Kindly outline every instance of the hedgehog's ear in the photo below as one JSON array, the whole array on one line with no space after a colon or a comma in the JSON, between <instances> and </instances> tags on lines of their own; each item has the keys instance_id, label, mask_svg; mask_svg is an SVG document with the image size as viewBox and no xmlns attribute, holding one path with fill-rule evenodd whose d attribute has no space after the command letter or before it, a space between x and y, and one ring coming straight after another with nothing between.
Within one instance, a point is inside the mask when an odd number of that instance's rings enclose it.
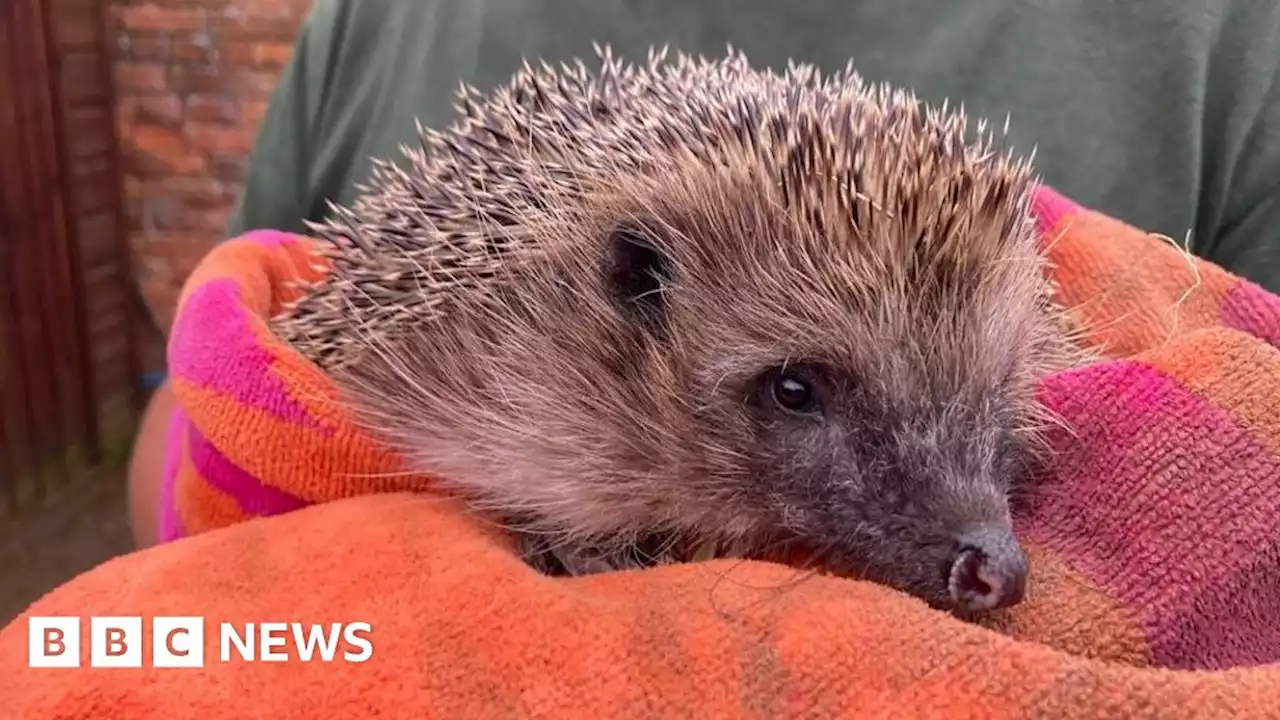
<instances>
[{"instance_id":1,"label":"hedgehog's ear","mask_svg":"<svg viewBox=\"0 0 1280 720\"><path fill-rule=\"evenodd\" d=\"M607 268L606 283L615 303L627 318L641 325L660 337L664 335L667 327L667 303L663 293L665 285L672 280L674 268L669 258L660 247L651 228L640 222L627 222L612 229L607 246Z\"/></svg>"}]
</instances>

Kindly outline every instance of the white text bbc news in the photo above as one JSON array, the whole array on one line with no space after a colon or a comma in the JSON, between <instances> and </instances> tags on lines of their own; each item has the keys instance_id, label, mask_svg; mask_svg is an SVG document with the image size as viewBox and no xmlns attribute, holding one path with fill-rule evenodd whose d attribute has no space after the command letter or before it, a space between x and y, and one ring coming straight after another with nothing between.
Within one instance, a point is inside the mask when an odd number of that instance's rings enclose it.
<instances>
[{"instance_id":1,"label":"white text bbc news","mask_svg":"<svg viewBox=\"0 0 1280 720\"><path fill-rule=\"evenodd\" d=\"M316 624L293 622L228 623L217 623L219 661L225 663L235 660L247 662L365 662L372 657L371 625L366 622ZM108 668L143 667L143 648L149 641L151 649L150 665L161 668L199 668L206 664L205 618L189 617L154 617L145 632L142 617L90 617L88 625L89 666ZM57 668L79 667L82 662L82 623L79 617L29 617L29 666L34 667Z\"/></svg>"}]
</instances>

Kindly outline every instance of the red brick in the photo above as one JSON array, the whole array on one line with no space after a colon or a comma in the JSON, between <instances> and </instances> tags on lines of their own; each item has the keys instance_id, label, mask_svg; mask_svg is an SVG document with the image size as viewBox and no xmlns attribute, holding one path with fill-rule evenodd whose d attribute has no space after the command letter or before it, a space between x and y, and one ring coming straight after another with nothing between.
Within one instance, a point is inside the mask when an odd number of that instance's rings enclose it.
<instances>
[{"instance_id":1,"label":"red brick","mask_svg":"<svg viewBox=\"0 0 1280 720\"><path fill-rule=\"evenodd\" d=\"M185 94L219 94L235 90L235 80L213 66L192 66L175 66L173 70L172 85L177 92Z\"/></svg>"},{"instance_id":2,"label":"red brick","mask_svg":"<svg viewBox=\"0 0 1280 720\"><path fill-rule=\"evenodd\" d=\"M220 46L219 54L224 64L248 67L258 69L279 71L286 65L292 53L292 42L246 41L227 41Z\"/></svg>"},{"instance_id":3,"label":"red brick","mask_svg":"<svg viewBox=\"0 0 1280 720\"><path fill-rule=\"evenodd\" d=\"M250 127L256 129L263 119L266 113L269 104L267 100L263 99L255 100L242 100L240 103L240 113L245 124Z\"/></svg>"},{"instance_id":4,"label":"red brick","mask_svg":"<svg viewBox=\"0 0 1280 720\"><path fill-rule=\"evenodd\" d=\"M114 69L116 91L124 94L135 93L144 94L165 92L168 86L168 75L166 65L159 63L125 62L116 63Z\"/></svg>"},{"instance_id":5,"label":"red brick","mask_svg":"<svg viewBox=\"0 0 1280 720\"><path fill-rule=\"evenodd\" d=\"M187 152L187 143L179 132L152 126L139 126L134 128L124 144L145 153L158 156L169 156L181 154Z\"/></svg>"},{"instance_id":6,"label":"red brick","mask_svg":"<svg viewBox=\"0 0 1280 720\"><path fill-rule=\"evenodd\" d=\"M177 96L172 94L132 99L136 106L133 122L138 125L149 125L178 130L184 122L183 104Z\"/></svg>"},{"instance_id":7,"label":"red brick","mask_svg":"<svg viewBox=\"0 0 1280 720\"><path fill-rule=\"evenodd\" d=\"M230 208L230 203L224 203L220 206L198 207L189 203L185 198L175 194L155 194L142 198L141 204L140 222L134 225L136 230L147 231L177 231L187 234L198 233L219 234L224 231Z\"/></svg>"},{"instance_id":8,"label":"red brick","mask_svg":"<svg viewBox=\"0 0 1280 720\"><path fill-rule=\"evenodd\" d=\"M237 185L243 182L247 166L247 158L243 155L232 155L228 156L213 156L210 160L210 175L223 182Z\"/></svg>"},{"instance_id":9,"label":"red brick","mask_svg":"<svg viewBox=\"0 0 1280 720\"><path fill-rule=\"evenodd\" d=\"M168 232L158 233L148 241L149 245L147 249L154 251L153 257L167 272L182 271L197 264L217 240L203 232Z\"/></svg>"},{"instance_id":10,"label":"red brick","mask_svg":"<svg viewBox=\"0 0 1280 720\"><path fill-rule=\"evenodd\" d=\"M240 40L229 40L219 44L218 55L224 66L251 66L255 64L254 56L255 42Z\"/></svg>"},{"instance_id":11,"label":"red brick","mask_svg":"<svg viewBox=\"0 0 1280 720\"><path fill-rule=\"evenodd\" d=\"M177 0L188 7L197 7L206 9L211 16L223 13L231 5L235 4L236 0ZM270 0L273 2L281 2L285 0ZM309 4L312 0L306 0ZM174 0L167 0L171 2Z\"/></svg>"},{"instance_id":12,"label":"red brick","mask_svg":"<svg viewBox=\"0 0 1280 720\"><path fill-rule=\"evenodd\" d=\"M126 136L130 134L133 126L136 121L138 104L141 98L134 96L126 96L118 98L115 104L115 114L117 126L117 130L121 136Z\"/></svg>"},{"instance_id":13,"label":"red brick","mask_svg":"<svg viewBox=\"0 0 1280 720\"><path fill-rule=\"evenodd\" d=\"M147 194L141 199L139 217L139 229L147 232L185 229L186 214L175 198L165 195Z\"/></svg>"},{"instance_id":14,"label":"red brick","mask_svg":"<svg viewBox=\"0 0 1280 720\"><path fill-rule=\"evenodd\" d=\"M168 35L162 33L134 32L121 35L119 44L122 54L135 60L150 61L167 61L170 55L171 39Z\"/></svg>"},{"instance_id":15,"label":"red brick","mask_svg":"<svg viewBox=\"0 0 1280 720\"><path fill-rule=\"evenodd\" d=\"M205 11L207 20L211 21L233 11L231 7L239 3L246 2L271 6L284 2L284 0L158 0L162 2L180 4L188 8L197 8Z\"/></svg>"},{"instance_id":16,"label":"red brick","mask_svg":"<svg viewBox=\"0 0 1280 720\"><path fill-rule=\"evenodd\" d=\"M239 13L234 16L225 15L212 21L212 25L222 39L229 40L262 40L273 41L282 38L293 38L301 27L303 18L291 15L266 15Z\"/></svg>"},{"instance_id":17,"label":"red brick","mask_svg":"<svg viewBox=\"0 0 1280 720\"><path fill-rule=\"evenodd\" d=\"M162 326L170 320L182 282L212 243L222 238L227 218L244 177L249 152L282 67L289 61L294 37L310 7L310 0L114 0L116 25L109 37L122 38L116 75L122 79L116 104L130 239L136 255L137 279L148 306ZM91 84L82 83L82 93L95 92ZM80 66L92 70L90 59ZM65 3L83 0L54 0Z\"/></svg>"},{"instance_id":18,"label":"red brick","mask_svg":"<svg viewBox=\"0 0 1280 720\"><path fill-rule=\"evenodd\" d=\"M199 94L193 94L187 98L186 117L188 121L196 123L212 123L227 124L234 123L239 120L240 114L234 101L223 95Z\"/></svg>"},{"instance_id":19,"label":"red brick","mask_svg":"<svg viewBox=\"0 0 1280 720\"><path fill-rule=\"evenodd\" d=\"M225 208L184 212L184 226L196 231L207 233L210 239L222 239L225 235L226 226L231 212L231 205L229 202Z\"/></svg>"},{"instance_id":20,"label":"red brick","mask_svg":"<svg viewBox=\"0 0 1280 720\"><path fill-rule=\"evenodd\" d=\"M123 157L124 171L140 177L201 175L206 173L208 167L206 159L197 152L186 150L181 152L160 155L146 152L125 145L121 148Z\"/></svg>"},{"instance_id":21,"label":"red brick","mask_svg":"<svg viewBox=\"0 0 1280 720\"><path fill-rule=\"evenodd\" d=\"M224 209L231 204L233 195L220 181L207 177L187 177L185 178L166 178L155 186L153 192L170 195L181 202L185 208L200 210Z\"/></svg>"},{"instance_id":22,"label":"red brick","mask_svg":"<svg viewBox=\"0 0 1280 720\"><path fill-rule=\"evenodd\" d=\"M139 178L132 176L125 176L122 182L123 196L126 202L133 202L140 201L143 194L143 183Z\"/></svg>"},{"instance_id":23,"label":"red brick","mask_svg":"<svg viewBox=\"0 0 1280 720\"><path fill-rule=\"evenodd\" d=\"M255 64L263 68L281 69L289 62L293 51L293 42L264 42L255 46Z\"/></svg>"},{"instance_id":24,"label":"red brick","mask_svg":"<svg viewBox=\"0 0 1280 720\"><path fill-rule=\"evenodd\" d=\"M202 8L185 7L181 3L176 6L163 6L159 4L149 3L122 8L119 13L120 26L129 31L146 30L195 30L204 27L206 22L206 11Z\"/></svg>"},{"instance_id":25,"label":"red brick","mask_svg":"<svg viewBox=\"0 0 1280 720\"><path fill-rule=\"evenodd\" d=\"M273 92L279 80L279 73L268 70L257 71L253 70L241 70L235 74L235 87L238 92L255 97L267 97Z\"/></svg>"},{"instance_id":26,"label":"red brick","mask_svg":"<svg viewBox=\"0 0 1280 720\"><path fill-rule=\"evenodd\" d=\"M176 61L195 63L212 63L217 54L208 33L203 31L188 33L176 33L173 37L170 51L172 59Z\"/></svg>"},{"instance_id":27,"label":"red brick","mask_svg":"<svg viewBox=\"0 0 1280 720\"><path fill-rule=\"evenodd\" d=\"M278 81L279 73L271 70L257 70L233 64L222 68L206 65L180 65L173 68L170 82L175 90L181 93L219 94L225 93L267 96L273 91Z\"/></svg>"},{"instance_id":28,"label":"red brick","mask_svg":"<svg viewBox=\"0 0 1280 720\"><path fill-rule=\"evenodd\" d=\"M254 134L250 129L235 127L227 127L209 124L188 123L184 128L186 136L193 147L210 152L226 154L231 153L247 153L252 149Z\"/></svg>"},{"instance_id":29,"label":"red brick","mask_svg":"<svg viewBox=\"0 0 1280 720\"><path fill-rule=\"evenodd\" d=\"M207 173L207 160L197 153L193 152L165 158L164 163L168 173L178 176L203 175Z\"/></svg>"}]
</instances>

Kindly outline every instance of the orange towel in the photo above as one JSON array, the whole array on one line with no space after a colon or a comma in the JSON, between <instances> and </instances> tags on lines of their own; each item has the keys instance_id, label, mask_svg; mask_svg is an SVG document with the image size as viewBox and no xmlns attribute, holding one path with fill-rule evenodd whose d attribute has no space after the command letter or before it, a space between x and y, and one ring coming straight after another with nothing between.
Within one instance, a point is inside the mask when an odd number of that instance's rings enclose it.
<instances>
[{"instance_id":1,"label":"orange towel","mask_svg":"<svg viewBox=\"0 0 1280 720\"><path fill-rule=\"evenodd\" d=\"M1061 437L1054 471L1018 521L1033 561L1032 594L1026 603L974 627L872 583L805 575L774 564L720 561L574 579L548 579L523 566L501 532L431 494L428 479L395 475L401 466L333 407L334 390L321 373L270 336L263 319L285 299L311 240L260 232L214 250L188 283L169 353L181 410L174 424L174 469L163 527L172 542L107 563L52 592L0 633L0 713L19 718L186 717L867 717L1280 717L1280 303L1280 299L1205 262L1191 262L1166 243L1042 190L1036 206L1064 302L1109 354L1105 362L1048 379L1044 399L1075 428L1075 439ZM204 616L206 665L199 669L156 669L148 636L140 669L90 668L86 619L80 667L28 669L28 617L65 615L172 616ZM269 622L370 623L368 661L221 662L218 625Z\"/></svg>"}]
</instances>

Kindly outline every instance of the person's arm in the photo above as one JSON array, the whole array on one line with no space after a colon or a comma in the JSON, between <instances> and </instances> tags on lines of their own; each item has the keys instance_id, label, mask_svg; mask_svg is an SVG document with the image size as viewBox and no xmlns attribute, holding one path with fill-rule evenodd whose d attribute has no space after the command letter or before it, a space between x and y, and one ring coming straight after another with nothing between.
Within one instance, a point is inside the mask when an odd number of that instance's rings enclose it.
<instances>
[{"instance_id":1,"label":"person's arm","mask_svg":"<svg viewBox=\"0 0 1280 720\"><path fill-rule=\"evenodd\" d=\"M1220 38L1208 60L1205 82L1208 87L1204 116L1208 133L1202 141L1207 182L1202 189L1202 210L1207 209L1206 225L1196 229L1206 237L1202 254L1210 261L1273 292L1280 292L1280 8L1273 3L1238 2L1230 4L1218 34Z\"/></svg>"},{"instance_id":2,"label":"person's arm","mask_svg":"<svg viewBox=\"0 0 1280 720\"><path fill-rule=\"evenodd\" d=\"M1241 217L1233 219L1223 232L1216 238L1213 249L1208 259L1227 270L1255 282L1273 293L1280 293L1280 177L1274 186L1266 190L1264 197Z\"/></svg>"},{"instance_id":3,"label":"person's arm","mask_svg":"<svg viewBox=\"0 0 1280 720\"><path fill-rule=\"evenodd\" d=\"M1229 192L1217 233L1209 244L1206 258L1225 269L1255 282L1273 293L1280 293L1280 87L1274 86L1263 97L1250 132L1242 146L1233 169Z\"/></svg>"},{"instance_id":4,"label":"person's arm","mask_svg":"<svg viewBox=\"0 0 1280 720\"><path fill-rule=\"evenodd\" d=\"M130 528L136 548L145 548L158 543L158 506L165 465L169 423L177 401L167 377L151 394L136 432L127 471L127 493Z\"/></svg>"}]
</instances>

